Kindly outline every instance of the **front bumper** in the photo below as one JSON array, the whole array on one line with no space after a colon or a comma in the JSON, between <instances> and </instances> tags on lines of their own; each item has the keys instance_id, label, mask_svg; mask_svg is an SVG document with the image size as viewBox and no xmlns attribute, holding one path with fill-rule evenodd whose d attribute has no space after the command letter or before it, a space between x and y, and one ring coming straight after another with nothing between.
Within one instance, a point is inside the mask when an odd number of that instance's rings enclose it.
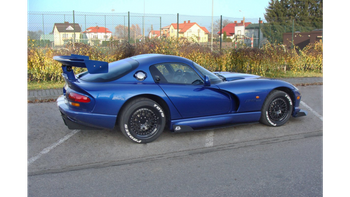
<instances>
[{"instance_id":1,"label":"front bumper","mask_svg":"<svg viewBox=\"0 0 350 197\"><path fill-rule=\"evenodd\" d=\"M307 115L307 111L301 110L299 111L292 116L295 117L299 117L306 116Z\"/></svg>"},{"instance_id":2,"label":"front bumper","mask_svg":"<svg viewBox=\"0 0 350 197\"><path fill-rule=\"evenodd\" d=\"M97 114L89 112L84 112L76 110L71 109L69 106L68 102L66 102L66 98L62 95L57 100L57 105L61 113L63 121L69 129L80 129L84 130L91 129L97 130L95 129L113 129L115 125L117 116L115 115Z\"/></svg>"}]
</instances>

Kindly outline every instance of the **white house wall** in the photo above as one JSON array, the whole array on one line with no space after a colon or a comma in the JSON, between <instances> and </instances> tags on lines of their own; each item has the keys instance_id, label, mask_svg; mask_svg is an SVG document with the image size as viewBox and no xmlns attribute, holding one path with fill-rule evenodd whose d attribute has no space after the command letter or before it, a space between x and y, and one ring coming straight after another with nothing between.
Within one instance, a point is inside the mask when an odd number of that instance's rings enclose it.
<instances>
[{"instance_id":1,"label":"white house wall","mask_svg":"<svg viewBox=\"0 0 350 197\"><path fill-rule=\"evenodd\" d=\"M208 41L207 36L203 30L196 24L194 25L185 32L185 37L190 38L188 39L192 38L196 41L198 41L198 37L200 38L199 42L206 42Z\"/></svg>"}]
</instances>

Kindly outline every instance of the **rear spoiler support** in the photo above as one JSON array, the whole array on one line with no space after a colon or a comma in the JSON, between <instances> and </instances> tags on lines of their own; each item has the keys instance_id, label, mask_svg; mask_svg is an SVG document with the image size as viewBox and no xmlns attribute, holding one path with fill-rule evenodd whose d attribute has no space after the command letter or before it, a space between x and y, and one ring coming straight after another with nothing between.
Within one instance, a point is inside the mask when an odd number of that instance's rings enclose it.
<instances>
[{"instance_id":1,"label":"rear spoiler support","mask_svg":"<svg viewBox=\"0 0 350 197\"><path fill-rule=\"evenodd\" d=\"M76 80L75 77L72 67L76 67L87 68L87 69L90 74L107 73L108 73L108 62L100 61L89 60L88 56L77 55L75 54L71 54L71 56L54 56L53 59L61 63L63 72L69 80Z\"/></svg>"}]
</instances>

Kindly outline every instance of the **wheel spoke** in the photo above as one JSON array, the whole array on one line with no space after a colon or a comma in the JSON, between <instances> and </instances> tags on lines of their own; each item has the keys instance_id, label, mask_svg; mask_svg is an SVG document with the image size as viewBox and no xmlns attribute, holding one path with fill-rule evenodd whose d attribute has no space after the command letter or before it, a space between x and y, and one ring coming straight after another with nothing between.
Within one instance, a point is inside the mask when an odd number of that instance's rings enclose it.
<instances>
[{"instance_id":1,"label":"wheel spoke","mask_svg":"<svg viewBox=\"0 0 350 197\"><path fill-rule=\"evenodd\" d=\"M132 115L129 121L130 125L130 131L142 137L149 137L153 135L157 130L156 128L158 127L159 121L159 117L151 110L147 108L143 108L136 110Z\"/></svg>"},{"instance_id":2,"label":"wheel spoke","mask_svg":"<svg viewBox=\"0 0 350 197\"><path fill-rule=\"evenodd\" d=\"M272 101L270 106L268 110L268 114L271 119L275 121L280 121L287 117L288 113L288 106L286 101L282 98L277 98Z\"/></svg>"}]
</instances>

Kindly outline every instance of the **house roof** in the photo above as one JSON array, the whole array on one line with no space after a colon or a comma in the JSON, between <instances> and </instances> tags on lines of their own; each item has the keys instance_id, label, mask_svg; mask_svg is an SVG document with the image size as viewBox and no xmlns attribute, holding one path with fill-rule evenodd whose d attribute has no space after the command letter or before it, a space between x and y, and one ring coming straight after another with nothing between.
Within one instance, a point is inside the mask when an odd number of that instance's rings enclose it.
<instances>
[{"instance_id":1,"label":"house roof","mask_svg":"<svg viewBox=\"0 0 350 197\"><path fill-rule=\"evenodd\" d=\"M90 27L86 29L83 33L112 33L108 28L96 26L94 27Z\"/></svg>"},{"instance_id":2,"label":"house roof","mask_svg":"<svg viewBox=\"0 0 350 197\"><path fill-rule=\"evenodd\" d=\"M54 27L52 32L54 32L55 26L59 32L81 32L81 28L79 24L77 23L70 23L67 22L63 23L56 23L55 22Z\"/></svg>"},{"instance_id":3,"label":"house roof","mask_svg":"<svg viewBox=\"0 0 350 197\"><path fill-rule=\"evenodd\" d=\"M227 37L228 36L230 36L234 35L235 31L235 27L238 26L243 26L243 21L240 22L242 23L237 23L237 21L234 22L236 23L230 23L225 26L222 30L222 33L226 32ZM252 23L250 22L245 22L244 26L246 27L250 25ZM216 33L219 34L220 34L220 30L219 32Z\"/></svg>"},{"instance_id":4,"label":"house roof","mask_svg":"<svg viewBox=\"0 0 350 197\"><path fill-rule=\"evenodd\" d=\"M171 25L167 25L169 26L162 27L161 29L169 29Z\"/></svg>"},{"instance_id":5,"label":"house roof","mask_svg":"<svg viewBox=\"0 0 350 197\"><path fill-rule=\"evenodd\" d=\"M198 25L205 33L209 33L209 32L205 27L199 26L196 22L192 22L192 24L189 20L188 22L184 21L184 23L179 23L179 29L180 29L179 33L184 33L194 25ZM177 29L177 23L173 23L170 25L174 27L174 29Z\"/></svg>"},{"instance_id":6,"label":"house roof","mask_svg":"<svg viewBox=\"0 0 350 197\"><path fill-rule=\"evenodd\" d=\"M160 31L159 30L152 30L152 31L150 31L149 35L152 35L152 38L154 36L154 37L159 37L160 36ZM154 35L155 35L155 36Z\"/></svg>"}]
</instances>

